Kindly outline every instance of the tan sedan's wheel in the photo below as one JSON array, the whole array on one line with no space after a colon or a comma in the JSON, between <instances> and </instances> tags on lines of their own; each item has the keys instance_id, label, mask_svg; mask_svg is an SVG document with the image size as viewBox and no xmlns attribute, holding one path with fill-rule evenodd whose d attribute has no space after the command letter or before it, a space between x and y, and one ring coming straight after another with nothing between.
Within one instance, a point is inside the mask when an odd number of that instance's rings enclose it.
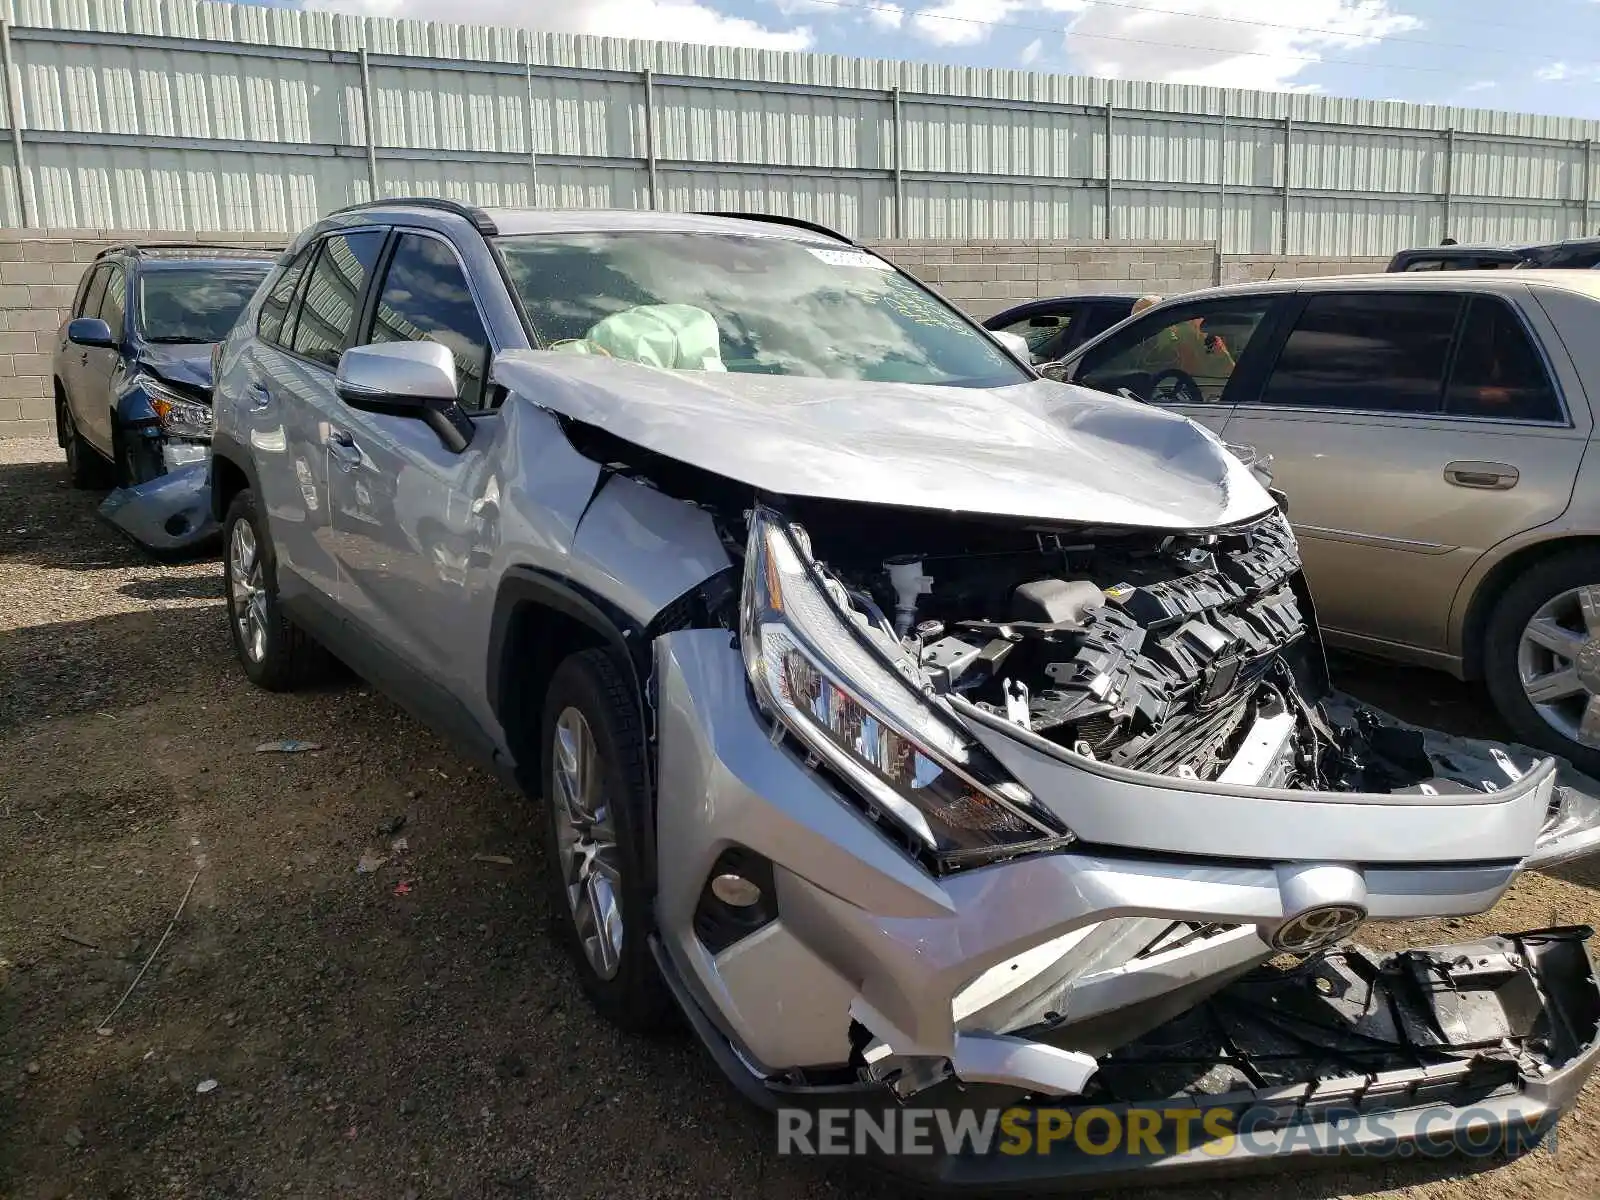
<instances>
[{"instance_id":1,"label":"tan sedan's wheel","mask_svg":"<svg viewBox=\"0 0 1600 1200\"><path fill-rule=\"evenodd\" d=\"M1600 748L1600 583L1565 590L1544 603L1526 623L1518 648L1518 675L1525 694L1541 717L1561 735L1587 746Z\"/></svg>"},{"instance_id":2,"label":"tan sedan's wheel","mask_svg":"<svg viewBox=\"0 0 1600 1200\"><path fill-rule=\"evenodd\" d=\"M1484 648L1485 683L1498 709L1522 741L1564 756L1589 774L1600 772L1600 553L1583 548L1547 559L1522 572L1497 600L1488 623Z\"/></svg>"}]
</instances>

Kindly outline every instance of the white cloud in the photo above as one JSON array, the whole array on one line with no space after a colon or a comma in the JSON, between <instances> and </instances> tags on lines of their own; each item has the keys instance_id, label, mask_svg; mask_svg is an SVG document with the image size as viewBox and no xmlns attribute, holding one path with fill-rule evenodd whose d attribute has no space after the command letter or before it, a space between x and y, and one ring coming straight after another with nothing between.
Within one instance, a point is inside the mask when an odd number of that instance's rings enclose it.
<instances>
[{"instance_id":1,"label":"white cloud","mask_svg":"<svg viewBox=\"0 0 1600 1200\"><path fill-rule=\"evenodd\" d=\"M1025 46L1021 53L1021 61L1025 66L1034 63L1040 56L1043 46L1042 39L1035 38Z\"/></svg>"},{"instance_id":2,"label":"white cloud","mask_svg":"<svg viewBox=\"0 0 1600 1200\"><path fill-rule=\"evenodd\" d=\"M1492 80L1479 80L1465 86L1462 90L1466 92L1479 92L1494 89L1499 87L1498 81Z\"/></svg>"},{"instance_id":3,"label":"white cloud","mask_svg":"<svg viewBox=\"0 0 1600 1200\"><path fill-rule=\"evenodd\" d=\"M775 29L746 18L731 16L700 0L308 0L307 6L366 15L524 27L553 32L619 36L707 44L735 45L782 50L806 50L815 43L810 28Z\"/></svg>"},{"instance_id":4,"label":"white cloud","mask_svg":"<svg viewBox=\"0 0 1600 1200\"><path fill-rule=\"evenodd\" d=\"M1301 0L1290 6L1279 0L1162 0L1163 13L1137 13L1125 8L1088 7L1069 28L1067 46L1091 74L1243 88L1286 89L1328 51L1345 56L1386 36L1420 28L1420 20L1396 10L1389 0ZM1120 44L1111 38L1138 39Z\"/></svg>"},{"instance_id":5,"label":"white cloud","mask_svg":"<svg viewBox=\"0 0 1600 1200\"><path fill-rule=\"evenodd\" d=\"M1292 5L1280 0L1143 0L1162 11L1138 11L1139 0L1124 0L1116 7L1087 0L940 0L917 11L910 24L916 34L939 45L971 45L985 41L996 27L1007 23L1041 30L1059 23L1066 48L1085 72L1096 75L1251 88L1285 89L1326 52L1346 53L1372 44L1380 37L1422 27L1420 20L1396 10L1393 0L1298 0Z\"/></svg>"},{"instance_id":6,"label":"white cloud","mask_svg":"<svg viewBox=\"0 0 1600 1200\"><path fill-rule=\"evenodd\" d=\"M1537 79L1547 82L1558 82L1567 80L1572 74L1572 68L1565 62L1559 61L1538 69L1534 74Z\"/></svg>"},{"instance_id":7,"label":"white cloud","mask_svg":"<svg viewBox=\"0 0 1600 1200\"><path fill-rule=\"evenodd\" d=\"M1007 20L1021 5L1012 0L943 0L938 4L919 10L911 21L912 30L924 40L940 45L974 45L989 37L993 22Z\"/></svg>"},{"instance_id":8,"label":"white cloud","mask_svg":"<svg viewBox=\"0 0 1600 1200\"><path fill-rule=\"evenodd\" d=\"M867 11L867 20L877 28L885 30L897 30L901 28L906 14L905 9L897 4L878 4Z\"/></svg>"}]
</instances>

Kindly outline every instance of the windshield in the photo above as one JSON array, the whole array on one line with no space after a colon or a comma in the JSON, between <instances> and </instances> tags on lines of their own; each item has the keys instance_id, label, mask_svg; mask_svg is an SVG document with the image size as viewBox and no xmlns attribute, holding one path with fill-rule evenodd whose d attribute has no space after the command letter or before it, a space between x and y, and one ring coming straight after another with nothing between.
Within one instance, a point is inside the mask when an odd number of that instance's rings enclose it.
<instances>
[{"instance_id":1,"label":"windshield","mask_svg":"<svg viewBox=\"0 0 1600 1200\"><path fill-rule=\"evenodd\" d=\"M226 267L162 268L141 272L138 290L138 318L140 333L146 341L157 343L216 343L224 339L272 265L267 262Z\"/></svg>"},{"instance_id":2,"label":"windshield","mask_svg":"<svg viewBox=\"0 0 1600 1200\"><path fill-rule=\"evenodd\" d=\"M986 336L946 304L878 258L853 248L773 237L664 232L547 234L500 238L496 243L539 345L551 350L601 354L668 367L881 382L990 387L1020 383L1029 377Z\"/></svg>"}]
</instances>

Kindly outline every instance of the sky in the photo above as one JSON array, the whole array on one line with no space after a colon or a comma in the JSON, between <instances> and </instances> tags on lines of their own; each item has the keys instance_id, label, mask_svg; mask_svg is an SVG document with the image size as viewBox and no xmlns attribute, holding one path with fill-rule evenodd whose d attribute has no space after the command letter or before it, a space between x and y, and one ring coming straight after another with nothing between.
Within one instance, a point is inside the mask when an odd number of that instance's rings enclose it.
<instances>
[{"instance_id":1,"label":"sky","mask_svg":"<svg viewBox=\"0 0 1600 1200\"><path fill-rule=\"evenodd\" d=\"M1103 76L1516 110L1600 119L1600 0L1175 0L306 0L316 6L375 15L513 25L556 31L616 35Z\"/></svg>"}]
</instances>

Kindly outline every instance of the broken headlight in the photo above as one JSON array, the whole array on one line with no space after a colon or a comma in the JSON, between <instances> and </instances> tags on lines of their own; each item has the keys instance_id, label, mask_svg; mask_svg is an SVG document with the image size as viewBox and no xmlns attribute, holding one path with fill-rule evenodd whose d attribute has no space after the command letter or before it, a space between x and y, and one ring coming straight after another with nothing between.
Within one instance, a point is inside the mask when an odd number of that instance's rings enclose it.
<instances>
[{"instance_id":1,"label":"broken headlight","mask_svg":"<svg viewBox=\"0 0 1600 1200\"><path fill-rule=\"evenodd\" d=\"M954 866L1067 844L1072 837L952 719L938 711L913 680L900 673L848 623L861 620L840 588L809 563L781 519L766 509L752 514L742 602L741 639L746 668L760 706L861 797L873 814L887 814L943 866Z\"/></svg>"},{"instance_id":2,"label":"broken headlight","mask_svg":"<svg viewBox=\"0 0 1600 1200\"><path fill-rule=\"evenodd\" d=\"M209 406L186 397L149 379L144 379L142 385L162 431L169 436L202 441L211 439L213 427L213 413Z\"/></svg>"}]
</instances>

